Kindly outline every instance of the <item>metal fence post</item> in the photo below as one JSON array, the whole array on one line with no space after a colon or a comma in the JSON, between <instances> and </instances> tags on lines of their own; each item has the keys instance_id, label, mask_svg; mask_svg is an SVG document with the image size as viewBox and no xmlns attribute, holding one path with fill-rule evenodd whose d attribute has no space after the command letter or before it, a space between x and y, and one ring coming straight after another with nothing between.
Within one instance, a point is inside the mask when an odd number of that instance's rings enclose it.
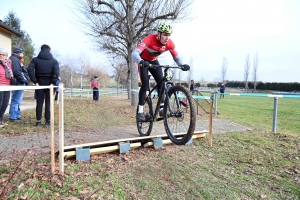
<instances>
[{"instance_id":1,"label":"metal fence post","mask_svg":"<svg viewBox=\"0 0 300 200\"><path fill-rule=\"evenodd\" d=\"M277 116L278 104L278 97L274 97L274 104L273 119L273 125L272 132L276 133L277 120Z\"/></svg>"},{"instance_id":2,"label":"metal fence post","mask_svg":"<svg viewBox=\"0 0 300 200\"><path fill-rule=\"evenodd\" d=\"M214 93L215 93L214 104L215 109L214 110L214 116L217 116L217 105L218 97L218 93L217 88Z\"/></svg>"}]
</instances>

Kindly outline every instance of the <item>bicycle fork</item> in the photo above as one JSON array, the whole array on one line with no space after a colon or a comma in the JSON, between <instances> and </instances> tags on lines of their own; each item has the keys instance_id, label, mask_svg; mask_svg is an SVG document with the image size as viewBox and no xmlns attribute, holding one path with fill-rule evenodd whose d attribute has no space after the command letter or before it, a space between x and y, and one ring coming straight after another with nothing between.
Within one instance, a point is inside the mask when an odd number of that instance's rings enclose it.
<instances>
[{"instance_id":1,"label":"bicycle fork","mask_svg":"<svg viewBox=\"0 0 300 200\"><path fill-rule=\"evenodd\" d=\"M168 94L169 88L173 86L174 84L171 82L167 82L165 83L164 92L165 98L165 102L167 102L167 108L170 112L170 115L173 115L173 109L170 102L170 98ZM177 107L180 107L180 104L178 95L175 91L174 95L175 101Z\"/></svg>"}]
</instances>

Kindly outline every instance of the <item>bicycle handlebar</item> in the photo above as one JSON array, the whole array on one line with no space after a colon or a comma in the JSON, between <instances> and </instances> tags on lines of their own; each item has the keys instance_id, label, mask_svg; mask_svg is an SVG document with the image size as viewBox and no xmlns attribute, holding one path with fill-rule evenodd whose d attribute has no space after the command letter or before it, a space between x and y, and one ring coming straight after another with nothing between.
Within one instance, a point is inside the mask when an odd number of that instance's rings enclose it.
<instances>
[{"instance_id":1,"label":"bicycle handlebar","mask_svg":"<svg viewBox=\"0 0 300 200\"><path fill-rule=\"evenodd\" d=\"M151 68L155 69L159 67L164 68L169 68L167 69L171 68L175 68L184 69L183 65L174 66L166 65L154 65L150 64L149 67L150 68Z\"/></svg>"}]
</instances>

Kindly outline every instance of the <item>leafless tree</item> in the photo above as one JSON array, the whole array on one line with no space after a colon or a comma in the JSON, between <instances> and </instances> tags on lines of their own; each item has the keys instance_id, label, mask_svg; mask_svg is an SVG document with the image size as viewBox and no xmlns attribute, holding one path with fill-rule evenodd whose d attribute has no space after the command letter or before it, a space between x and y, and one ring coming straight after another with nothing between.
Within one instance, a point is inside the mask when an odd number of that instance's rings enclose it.
<instances>
[{"instance_id":1,"label":"leafless tree","mask_svg":"<svg viewBox=\"0 0 300 200\"><path fill-rule=\"evenodd\" d=\"M200 81L202 83L204 83L205 80L203 76L201 76Z\"/></svg>"},{"instance_id":2,"label":"leafless tree","mask_svg":"<svg viewBox=\"0 0 300 200\"><path fill-rule=\"evenodd\" d=\"M105 67L100 64L93 64L92 66L90 65L86 66L85 69L86 71L85 80L87 80L91 81L94 76L96 76L98 77L99 89L100 87L104 88L108 86L110 81L109 75L106 67Z\"/></svg>"},{"instance_id":3,"label":"leafless tree","mask_svg":"<svg viewBox=\"0 0 300 200\"><path fill-rule=\"evenodd\" d=\"M258 53L257 53L254 55L253 64L252 78L254 86L254 91L256 91L256 87L258 83L258 68L259 60Z\"/></svg>"},{"instance_id":4,"label":"leafless tree","mask_svg":"<svg viewBox=\"0 0 300 200\"><path fill-rule=\"evenodd\" d=\"M228 64L227 58L225 57L223 57L223 62L221 68L221 80L224 84L225 83L227 70Z\"/></svg>"},{"instance_id":5,"label":"leafless tree","mask_svg":"<svg viewBox=\"0 0 300 200\"><path fill-rule=\"evenodd\" d=\"M82 15L78 15L77 21L78 21L82 31L91 37L94 45L99 49L108 53L112 53L123 57L127 64L128 68L128 72L130 79L130 86L131 102L132 106L137 105L137 100L138 94L135 92L138 88L138 75L137 68L132 59L131 53L139 42L148 34L155 31L159 22L164 21L174 21L185 20L187 19L188 9L193 0L140 0L74 0L76 7Z\"/></svg>"},{"instance_id":6,"label":"leafless tree","mask_svg":"<svg viewBox=\"0 0 300 200\"><path fill-rule=\"evenodd\" d=\"M249 75L250 71L250 62L249 58L250 60L249 56L250 58L249 54L247 54L245 63L244 68L244 74L245 90L247 93L248 89Z\"/></svg>"},{"instance_id":7,"label":"leafless tree","mask_svg":"<svg viewBox=\"0 0 300 200\"><path fill-rule=\"evenodd\" d=\"M126 85L128 79L127 78L127 67L125 61L120 57L113 57L112 66L114 69L115 80L117 81L117 91L119 94L119 88L120 84L125 85Z\"/></svg>"},{"instance_id":8,"label":"leafless tree","mask_svg":"<svg viewBox=\"0 0 300 200\"><path fill-rule=\"evenodd\" d=\"M74 84L74 78L76 73L76 69L78 64L78 62L75 58L69 57L65 57L64 60L63 64L60 69L61 82L65 83L65 87L68 87L73 88Z\"/></svg>"},{"instance_id":9,"label":"leafless tree","mask_svg":"<svg viewBox=\"0 0 300 200\"><path fill-rule=\"evenodd\" d=\"M99 85L103 87L104 87L109 84L109 77L108 73L104 67L103 66L102 68L100 64L93 64L93 66L89 63L87 58L85 57L80 56L76 57L67 56L61 59L63 64L60 67L60 72L61 82L65 84L65 87L73 89L74 88L89 88L92 77L97 76L98 76L99 80Z\"/></svg>"}]
</instances>

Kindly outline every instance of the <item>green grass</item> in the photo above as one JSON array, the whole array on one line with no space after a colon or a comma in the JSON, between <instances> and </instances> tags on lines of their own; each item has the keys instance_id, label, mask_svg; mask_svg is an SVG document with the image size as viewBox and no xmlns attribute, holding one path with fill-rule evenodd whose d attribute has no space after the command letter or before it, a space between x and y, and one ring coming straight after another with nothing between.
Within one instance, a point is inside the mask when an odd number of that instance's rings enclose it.
<instances>
[{"instance_id":1,"label":"green grass","mask_svg":"<svg viewBox=\"0 0 300 200\"><path fill-rule=\"evenodd\" d=\"M212 199L300 199L300 133L300 108L298 99L285 99L279 98L277 133L272 133L273 107L273 98L225 96L226 98L218 101L219 118L252 127L252 131L214 135L212 148L208 146L207 138L198 139L193 141L193 145L187 146L181 146L169 145L162 149L142 148L133 150L126 154L111 153L92 156L89 163L66 160L65 175L51 174L49 155L42 156L28 156L16 176L12 181L11 190L7 198L12 200L26 196L32 199L69 199L73 198L84 199ZM135 107L130 106L130 101L125 98L105 97L99 102L93 102L84 98L65 99L65 126L66 130L92 131L101 128L126 124L134 124ZM9 163L0 163L0 180L4 180L11 169ZM15 132L23 128L29 132L48 131L44 128L22 127L14 124L13 128ZM28 116L33 117L34 111L26 111ZM24 124L31 124L27 120Z\"/></svg>"},{"instance_id":2,"label":"green grass","mask_svg":"<svg viewBox=\"0 0 300 200\"><path fill-rule=\"evenodd\" d=\"M259 130L272 131L273 120L274 102L274 98L266 97L249 97L231 96L227 96L223 99L218 99L218 110L221 114L222 118L252 127ZM286 134L291 134L296 136L300 136L300 99L282 98L278 98L278 106L277 121L276 132Z\"/></svg>"}]
</instances>

